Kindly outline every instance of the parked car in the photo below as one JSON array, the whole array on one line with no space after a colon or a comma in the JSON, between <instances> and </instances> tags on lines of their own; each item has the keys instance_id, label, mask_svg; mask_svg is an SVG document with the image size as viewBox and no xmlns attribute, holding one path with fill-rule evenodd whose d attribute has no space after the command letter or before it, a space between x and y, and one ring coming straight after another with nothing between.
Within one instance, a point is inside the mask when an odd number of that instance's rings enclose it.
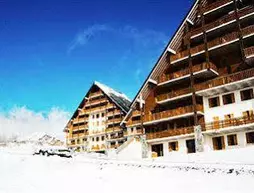
<instances>
[{"instance_id":1,"label":"parked car","mask_svg":"<svg viewBox=\"0 0 254 193\"><path fill-rule=\"evenodd\" d=\"M36 149L33 155L37 155L50 156L58 156L63 157L70 158L72 157L71 152L70 150L64 147L43 147Z\"/></svg>"}]
</instances>

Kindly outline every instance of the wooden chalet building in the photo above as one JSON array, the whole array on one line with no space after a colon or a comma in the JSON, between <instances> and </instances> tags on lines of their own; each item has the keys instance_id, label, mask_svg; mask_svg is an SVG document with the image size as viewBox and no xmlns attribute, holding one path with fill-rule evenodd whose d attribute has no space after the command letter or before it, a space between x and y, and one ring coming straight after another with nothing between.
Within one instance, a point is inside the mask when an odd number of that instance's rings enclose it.
<instances>
[{"instance_id":1,"label":"wooden chalet building","mask_svg":"<svg viewBox=\"0 0 254 193\"><path fill-rule=\"evenodd\" d=\"M254 95L253 91L254 87L254 0L196 0L154 67L132 102L130 109L121 124L127 127L126 136L144 135L150 151L160 156L168 155L173 151L188 153L193 153L197 151L207 151L243 147L254 143Z\"/></svg>"},{"instance_id":2,"label":"wooden chalet building","mask_svg":"<svg viewBox=\"0 0 254 193\"><path fill-rule=\"evenodd\" d=\"M116 148L122 144L125 140L123 130L120 126L120 123L128 111L129 110L130 100L123 94L116 91L109 87L98 82L94 82L94 83L89 90L80 104L67 124L64 131L66 132L66 141L67 147L72 148L79 149L80 151L99 152L103 152L107 149L112 149Z\"/></svg>"}]
</instances>

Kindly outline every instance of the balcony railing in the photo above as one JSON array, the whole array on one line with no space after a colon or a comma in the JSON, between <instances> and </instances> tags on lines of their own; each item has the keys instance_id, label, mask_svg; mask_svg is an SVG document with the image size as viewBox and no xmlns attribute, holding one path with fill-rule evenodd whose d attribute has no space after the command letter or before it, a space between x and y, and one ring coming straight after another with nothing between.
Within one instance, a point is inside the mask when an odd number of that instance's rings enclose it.
<instances>
[{"instance_id":1,"label":"balcony railing","mask_svg":"<svg viewBox=\"0 0 254 193\"><path fill-rule=\"evenodd\" d=\"M240 126L248 124L254 123L254 115L250 115L252 116L245 116L237 118L227 119L228 120L215 121L210 123L202 124L201 125L205 131L214 130L216 130L224 128Z\"/></svg>"},{"instance_id":2,"label":"balcony railing","mask_svg":"<svg viewBox=\"0 0 254 193\"><path fill-rule=\"evenodd\" d=\"M214 9L215 9L224 5L232 1L233 0L220 0L218 1L217 1L213 3L209 4L203 8L201 12L205 13L213 10Z\"/></svg>"},{"instance_id":3,"label":"balcony railing","mask_svg":"<svg viewBox=\"0 0 254 193\"><path fill-rule=\"evenodd\" d=\"M121 116L120 118L116 118L108 120L107 121L107 125L113 124L116 123L120 123L122 120Z\"/></svg>"},{"instance_id":4,"label":"balcony railing","mask_svg":"<svg viewBox=\"0 0 254 193\"><path fill-rule=\"evenodd\" d=\"M190 70L191 69L187 68L186 69L178 71L173 73L167 74L163 74L159 79L159 83L161 83L176 79L177 79L190 74ZM214 70L217 71L217 67L212 63L208 63L204 62L204 63L197 65L193 66L193 73L196 73L203 70L208 69L209 69L209 68Z\"/></svg>"},{"instance_id":5,"label":"balcony railing","mask_svg":"<svg viewBox=\"0 0 254 193\"><path fill-rule=\"evenodd\" d=\"M106 128L106 130L105 130L107 133L116 132L122 131L122 128L119 126L115 126L117 127Z\"/></svg>"},{"instance_id":6,"label":"balcony railing","mask_svg":"<svg viewBox=\"0 0 254 193\"><path fill-rule=\"evenodd\" d=\"M132 112L132 117L137 117L141 116L141 112L139 110L135 110L133 111Z\"/></svg>"},{"instance_id":7,"label":"balcony railing","mask_svg":"<svg viewBox=\"0 0 254 193\"><path fill-rule=\"evenodd\" d=\"M232 74L222 77L221 77L211 80L195 85L194 86L195 90L197 91L204 90L215 87L220 86L231 83L243 80L249 78L253 78L254 76L254 68L253 68L243 71Z\"/></svg>"},{"instance_id":8,"label":"balcony railing","mask_svg":"<svg viewBox=\"0 0 254 193\"><path fill-rule=\"evenodd\" d=\"M150 114L144 116L144 124L147 124L145 123L150 122L158 120L170 118L186 114L194 112L194 108L191 104L191 106L179 107L181 108L173 109L156 113ZM197 105L196 108L197 111L199 111L203 112L203 105Z\"/></svg>"},{"instance_id":9,"label":"balcony railing","mask_svg":"<svg viewBox=\"0 0 254 193\"><path fill-rule=\"evenodd\" d=\"M146 132L146 136L148 140L160 138L170 137L174 136L190 134L194 133L194 128L192 125L191 127L179 128L175 129L171 129L157 132L147 133Z\"/></svg>"},{"instance_id":10,"label":"balcony railing","mask_svg":"<svg viewBox=\"0 0 254 193\"><path fill-rule=\"evenodd\" d=\"M210 49L217 46L225 44L238 39L238 32L233 32L224 36L213 39L215 40L210 41L207 43L208 47L208 49ZM189 52L187 51L189 50L185 50L183 51L178 53L174 55L170 55L172 56L170 58L172 62L176 60L178 60L187 57ZM190 49L191 54L193 57L193 55L201 52L204 51L205 47L205 44L201 44L201 45L196 46ZM248 26L248 27L242 29L242 34L243 32L244 36L249 35L254 33L254 29L252 26Z\"/></svg>"},{"instance_id":11,"label":"balcony railing","mask_svg":"<svg viewBox=\"0 0 254 193\"><path fill-rule=\"evenodd\" d=\"M192 91L190 87L182 89L172 91L168 93L164 94L157 95L156 99L158 103L166 100L175 98L179 96L182 96L191 94Z\"/></svg>"},{"instance_id":12,"label":"balcony railing","mask_svg":"<svg viewBox=\"0 0 254 193\"><path fill-rule=\"evenodd\" d=\"M77 118L73 120L73 124L77 123L86 122L88 121L88 117L85 117L81 118Z\"/></svg>"},{"instance_id":13,"label":"balcony railing","mask_svg":"<svg viewBox=\"0 0 254 193\"><path fill-rule=\"evenodd\" d=\"M90 93L89 98L93 98L98 97L103 95L102 91L97 91L99 92Z\"/></svg>"},{"instance_id":14,"label":"balcony railing","mask_svg":"<svg viewBox=\"0 0 254 193\"><path fill-rule=\"evenodd\" d=\"M121 114L121 111L116 109L117 110L112 111L107 113L107 117L110 117Z\"/></svg>"},{"instance_id":15,"label":"balcony railing","mask_svg":"<svg viewBox=\"0 0 254 193\"><path fill-rule=\"evenodd\" d=\"M245 54L245 55L247 58L251 56L254 56L254 46L247 48L244 50Z\"/></svg>"},{"instance_id":16,"label":"balcony railing","mask_svg":"<svg viewBox=\"0 0 254 193\"><path fill-rule=\"evenodd\" d=\"M98 99L89 101L86 102L85 107L87 107L100 104L101 103L106 103L108 100L105 98L100 98L102 99Z\"/></svg>"},{"instance_id":17,"label":"balcony railing","mask_svg":"<svg viewBox=\"0 0 254 193\"><path fill-rule=\"evenodd\" d=\"M207 24L202 27L197 28L193 30L190 32L191 36L195 36L202 33L204 29L204 31L208 31L212 29L217 28L217 27L232 21L236 19L235 12L231 13L222 17L219 19L211 23ZM240 18L244 16L254 12L254 8L252 7L248 7L241 9L238 13L238 14ZM187 38L187 37L188 36L184 37Z\"/></svg>"},{"instance_id":18,"label":"balcony railing","mask_svg":"<svg viewBox=\"0 0 254 193\"><path fill-rule=\"evenodd\" d=\"M132 119L128 120L127 124L126 125L127 127L131 127L137 125L141 125L141 120L130 120Z\"/></svg>"}]
</instances>

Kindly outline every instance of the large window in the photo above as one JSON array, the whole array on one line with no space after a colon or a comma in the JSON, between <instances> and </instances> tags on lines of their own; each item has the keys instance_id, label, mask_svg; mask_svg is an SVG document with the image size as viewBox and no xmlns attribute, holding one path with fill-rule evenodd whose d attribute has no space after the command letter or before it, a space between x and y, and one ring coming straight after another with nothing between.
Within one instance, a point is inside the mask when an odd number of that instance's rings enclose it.
<instances>
[{"instance_id":1,"label":"large window","mask_svg":"<svg viewBox=\"0 0 254 193\"><path fill-rule=\"evenodd\" d=\"M235 134L231 135L228 135L227 138L228 142L228 146L231 146L238 145L237 139L237 135Z\"/></svg>"},{"instance_id":2,"label":"large window","mask_svg":"<svg viewBox=\"0 0 254 193\"><path fill-rule=\"evenodd\" d=\"M223 104L225 105L234 103L235 101L234 93L230 93L230 94L223 95Z\"/></svg>"},{"instance_id":3,"label":"large window","mask_svg":"<svg viewBox=\"0 0 254 193\"><path fill-rule=\"evenodd\" d=\"M244 90L240 92L241 96L241 100L243 101L253 99L254 97L253 93L253 89L246 89L248 90Z\"/></svg>"},{"instance_id":4,"label":"large window","mask_svg":"<svg viewBox=\"0 0 254 193\"><path fill-rule=\"evenodd\" d=\"M214 98L209 98L209 107L211 108L215 107L220 106L220 102L219 97L212 97Z\"/></svg>"}]
</instances>

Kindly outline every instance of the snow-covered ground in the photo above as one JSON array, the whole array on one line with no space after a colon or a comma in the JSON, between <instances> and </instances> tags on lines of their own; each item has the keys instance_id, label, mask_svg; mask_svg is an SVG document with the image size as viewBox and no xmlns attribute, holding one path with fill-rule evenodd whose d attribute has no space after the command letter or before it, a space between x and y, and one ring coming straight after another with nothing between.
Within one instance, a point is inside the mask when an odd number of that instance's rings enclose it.
<instances>
[{"instance_id":1,"label":"snow-covered ground","mask_svg":"<svg viewBox=\"0 0 254 193\"><path fill-rule=\"evenodd\" d=\"M116 160L101 156L82 154L70 159L55 157L50 157L32 156L33 147L26 145L19 147L11 146L13 147L0 148L0 193L66 193L74 192L133 193L159 193L173 192L182 193L180 192L196 193L203 192L208 193L221 192L219 193L249 192L253 192L254 176L254 163L233 163L227 164L224 160L223 164L218 163L203 163L199 162L195 163L182 163L159 160L132 161ZM194 156L191 160L194 162Z\"/></svg>"}]
</instances>

